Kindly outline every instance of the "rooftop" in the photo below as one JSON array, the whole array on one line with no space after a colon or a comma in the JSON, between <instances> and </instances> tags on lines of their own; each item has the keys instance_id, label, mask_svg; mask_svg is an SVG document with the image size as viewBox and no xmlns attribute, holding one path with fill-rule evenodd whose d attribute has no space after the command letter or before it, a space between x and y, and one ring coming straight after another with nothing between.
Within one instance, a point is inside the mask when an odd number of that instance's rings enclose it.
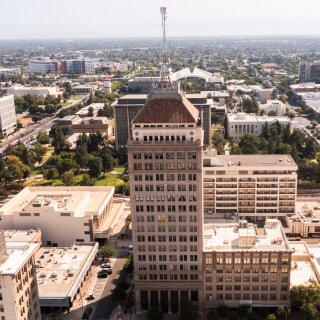
<instances>
[{"instance_id":1,"label":"rooftop","mask_svg":"<svg viewBox=\"0 0 320 320\"><path fill-rule=\"evenodd\" d=\"M287 242L286 237L278 220L274 219L267 219L264 228L259 228L255 225L242 221L238 224L231 224L224 226L218 225L206 225L204 231L204 251L207 252L213 251L217 252L234 251L260 251L264 250L281 251L289 251L290 248Z\"/></svg>"},{"instance_id":2,"label":"rooftop","mask_svg":"<svg viewBox=\"0 0 320 320\"><path fill-rule=\"evenodd\" d=\"M92 263L98 250L98 243L94 242L87 243L76 243L73 247L59 248L43 248L36 254L36 269L40 303L41 306L46 306L50 305L50 298L59 299L63 299L67 297L73 297L76 293L85 274L86 274Z\"/></svg>"},{"instance_id":3,"label":"rooftop","mask_svg":"<svg viewBox=\"0 0 320 320\"><path fill-rule=\"evenodd\" d=\"M34 230L30 229L32 230L3 230L5 237L6 242L26 242L41 241L41 231L39 230Z\"/></svg>"},{"instance_id":4,"label":"rooftop","mask_svg":"<svg viewBox=\"0 0 320 320\"><path fill-rule=\"evenodd\" d=\"M38 212L66 211L73 212L74 217L90 216L99 212L105 202L109 200L113 195L114 187L104 187L96 186L92 187L84 186L79 186L75 187L26 187L23 190L0 209L0 215L12 215L15 213L23 211L27 213L35 211Z\"/></svg>"},{"instance_id":5,"label":"rooftop","mask_svg":"<svg viewBox=\"0 0 320 320\"><path fill-rule=\"evenodd\" d=\"M273 168L275 166L286 167L291 170L297 170L297 167L294 161L290 155L270 154L266 154L262 155L220 155L216 156L217 158L217 163L211 166L222 167L230 167L233 171L235 166L240 170L246 167L251 170L253 170L253 167L261 167L261 169ZM214 155L213 151L204 151L204 158L212 157Z\"/></svg>"},{"instance_id":6,"label":"rooftop","mask_svg":"<svg viewBox=\"0 0 320 320\"><path fill-rule=\"evenodd\" d=\"M236 114L232 114L228 115L228 118L229 122L234 122L232 123L240 122L238 123L247 122L258 122L263 123L267 122L269 123L278 121L280 122L284 121L287 122L291 122L291 121L288 117L284 116L258 116L255 114L238 113Z\"/></svg>"},{"instance_id":7,"label":"rooftop","mask_svg":"<svg viewBox=\"0 0 320 320\"><path fill-rule=\"evenodd\" d=\"M25 241L26 242L20 241L22 242L7 242L6 245L7 249L8 257L4 262L5 263L0 264L0 275L9 274L16 274L24 264L35 252L39 248L41 244L40 242L36 242L32 243Z\"/></svg>"}]
</instances>

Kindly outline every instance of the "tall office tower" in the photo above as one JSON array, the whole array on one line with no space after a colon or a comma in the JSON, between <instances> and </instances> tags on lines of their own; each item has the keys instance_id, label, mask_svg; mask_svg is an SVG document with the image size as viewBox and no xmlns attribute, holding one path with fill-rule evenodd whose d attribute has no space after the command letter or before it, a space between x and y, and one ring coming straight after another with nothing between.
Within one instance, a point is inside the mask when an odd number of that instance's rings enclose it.
<instances>
[{"instance_id":1,"label":"tall office tower","mask_svg":"<svg viewBox=\"0 0 320 320\"><path fill-rule=\"evenodd\" d=\"M203 296L202 271L203 223L202 194L203 130L201 124L199 111L185 97L178 84L173 86L170 82L170 86L160 86L152 90L148 97L147 102L132 122L132 138L127 141L130 182L131 206L133 220L134 276L136 295L136 307L138 312L144 310L153 305L160 305L164 311L177 312L190 298L198 304L198 309L202 310Z\"/></svg>"}]
</instances>

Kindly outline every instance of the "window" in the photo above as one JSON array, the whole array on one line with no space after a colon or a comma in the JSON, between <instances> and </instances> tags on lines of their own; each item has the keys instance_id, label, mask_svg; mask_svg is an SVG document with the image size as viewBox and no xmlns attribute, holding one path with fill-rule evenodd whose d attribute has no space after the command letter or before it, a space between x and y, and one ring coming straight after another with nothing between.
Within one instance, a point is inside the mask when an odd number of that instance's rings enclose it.
<instances>
[{"instance_id":1,"label":"window","mask_svg":"<svg viewBox=\"0 0 320 320\"><path fill-rule=\"evenodd\" d=\"M64 216L70 216L70 213L67 213L63 212L59 215Z\"/></svg>"}]
</instances>

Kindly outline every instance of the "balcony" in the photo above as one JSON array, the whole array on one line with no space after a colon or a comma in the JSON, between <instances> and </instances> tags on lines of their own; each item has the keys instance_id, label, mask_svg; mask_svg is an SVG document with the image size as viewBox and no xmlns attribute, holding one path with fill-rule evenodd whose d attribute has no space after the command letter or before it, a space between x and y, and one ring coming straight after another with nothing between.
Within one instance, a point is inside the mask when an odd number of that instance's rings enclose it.
<instances>
[{"instance_id":1,"label":"balcony","mask_svg":"<svg viewBox=\"0 0 320 320\"><path fill-rule=\"evenodd\" d=\"M278 194L278 191L268 190L257 190L257 194Z\"/></svg>"},{"instance_id":2,"label":"balcony","mask_svg":"<svg viewBox=\"0 0 320 320\"><path fill-rule=\"evenodd\" d=\"M237 201L237 197L216 197L216 201Z\"/></svg>"},{"instance_id":3,"label":"balcony","mask_svg":"<svg viewBox=\"0 0 320 320\"><path fill-rule=\"evenodd\" d=\"M257 203L257 207L277 207L277 204L271 203Z\"/></svg>"},{"instance_id":4,"label":"balcony","mask_svg":"<svg viewBox=\"0 0 320 320\"><path fill-rule=\"evenodd\" d=\"M276 184L257 184L257 188L278 188L278 185Z\"/></svg>"},{"instance_id":5,"label":"balcony","mask_svg":"<svg viewBox=\"0 0 320 320\"><path fill-rule=\"evenodd\" d=\"M278 198L276 197L257 197L257 200L260 201L278 201Z\"/></svg>"},{"instance_id":6,"label":"balcony","mask_svg":"<svg viewBox=\"0 0 320 320\"><path fill-rule=\"evenodd\" d=\"M216 192L217 196L219 194L225 195L232 194L237 194L237 190L229 190L221 191L217 190Z\"/></svg>"},{"instance_id":7,"label":"balcony","mask_svg":"<svg viewBox=\"0 0 320 320\"><path fill-rule=\"evenodd\" d=\"M216 188L237 188L237 185L236 184L232 184L224 185L218 184L217 183Z\"/></svg>"},{"instance_id":8,"label":"balcony","mask_svg":"<svg viewBox=\"0 0 320 320\"><path fill-rule=\"evenodd\" d=\"M237 207L237 203L217 203L216 205L217 209L218 207L220 208L222 207L227 208L231 207L229 208L235 208Z\"/></svg>"}]
</instances>

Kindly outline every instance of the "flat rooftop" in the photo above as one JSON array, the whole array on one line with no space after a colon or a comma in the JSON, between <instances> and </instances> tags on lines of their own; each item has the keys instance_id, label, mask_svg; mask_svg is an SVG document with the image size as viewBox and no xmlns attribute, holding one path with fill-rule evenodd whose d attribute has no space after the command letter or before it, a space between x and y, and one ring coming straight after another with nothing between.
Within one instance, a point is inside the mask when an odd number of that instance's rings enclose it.
<instances>
[{"instance_id":1,"label":"flat rooftop","mask_svg":"<svg viewBox=\"0 0 320 320\"><path fill-rule=\"evenodd\" d=\"M32 243L28 242L24 242L8 242L6 243L8 258L3 262L5 263L0 264L0 275L12 274L16 274L24 264L35 252L39 248L41 244L40 242L36 242Z\"/></svg>"},{"instance_id":2,"label":"flat rooftop","mask_svg":"<svg viewBox=\"0 0 320 320\"><path fill-rule=\"evenodd\" d=\"M40 230L3 230L6 242L32 242L37 240L34 239L38 239L40 236L40 238L38 241L41 241L41 232Z\"/></svg>"},{"instance_id":3,"label":"flat rooftop","mask_svg":"<svg viewBox=\"0 0 320 320\"><path fill-rule=\"evenodd\" d=\"M45 306L45 303L41 303L41 300L50 298L61 299L68 297L73 298L85 274L86 274L92 263L98 250L98 243L94 242L88 243L76 243L73 247L59 248L61 247L51 248L41 248L35 257L36 265L36 270L38 286L40 302L40 306Z\"/></svg>"},{"instance_id":4,"label":"flat rooftop","mask_svg":"<svg viewBox=\"0 0 320 320\"><path fill-rule=\"evenodd\" d=\"M105 202L110 200L113 195L114 187L96 187L80 186L78 187L26 187L18 194L0 209L0 215L11 215L14 213L23 211L27 213L28 210L41 212L52 211L72 211L75 217L90 216L99 212Z\"/></svg>"},{"instance_id":5,"label":"flat rooftop","mask_svg":"<svg viewBox=\"0 0 320 320\"><path fill-rule=\"evenodd\" d=\"M290 249L280 223L275 219L267 219L264 228L257 228L257 226L247 223L247 227L239 227L239 224L229 224L228 226L210 225L205 225L204 234L204 252L210 252L212 251L219 252L248 251L274 250L277 251L289 251Z\"/></svg>"},{"instance_id":6,"label":"flat rooftop","mask_svg":"<svg viewBox=\"0 0 320 320\"><path fill-rule=\"evenodd\" d=\"M320 221L320 201L315 201L317 200L311 201L299 201L299 198L296 202L296 212L298 213L290 217L290 220L293 220L297 222L301 221L302 222L310 222L319 223Z\"/></svg>"},{"instance_id":7,"label":"flat rooftop","mask_svg":"<svg viewBox=\"0 0 320 320\"><path fill-rule=\"evenodd\" d=\"M265 123L265 122L269 123L273 123L274 122L279 121L280 123L285 121L291 123L291 120L286 116L258 116L254 114L247 114L239 113L237 114L229 114L228 117L229 122L235 123L239 122L240 124L244 122L260 122Z\"/></svg>"},{"instance_id":8,"label":"flat rooftop","mask_svg":"<svg viewBox=\"0 0 320 320\"><path fill-rule=\"evenodd\" d=\"M284 167L291 170L297 170L297 166L294 161L290 155L272 154L265 154L263 155L220 155L216 156L217 158L217 162L216 166L210 166L217 168L222 167L230 168L230 170L234 170L236 166L238 170L242 170L241 166L242 167L251 167L250 169L255 170L252 167L261 167L261 169L265 169L272 168L276 166ZM204 159L211 157L210 151L204 151ZM204 166L204 170L208 169Z\"/></svg>"}]
</instances>

